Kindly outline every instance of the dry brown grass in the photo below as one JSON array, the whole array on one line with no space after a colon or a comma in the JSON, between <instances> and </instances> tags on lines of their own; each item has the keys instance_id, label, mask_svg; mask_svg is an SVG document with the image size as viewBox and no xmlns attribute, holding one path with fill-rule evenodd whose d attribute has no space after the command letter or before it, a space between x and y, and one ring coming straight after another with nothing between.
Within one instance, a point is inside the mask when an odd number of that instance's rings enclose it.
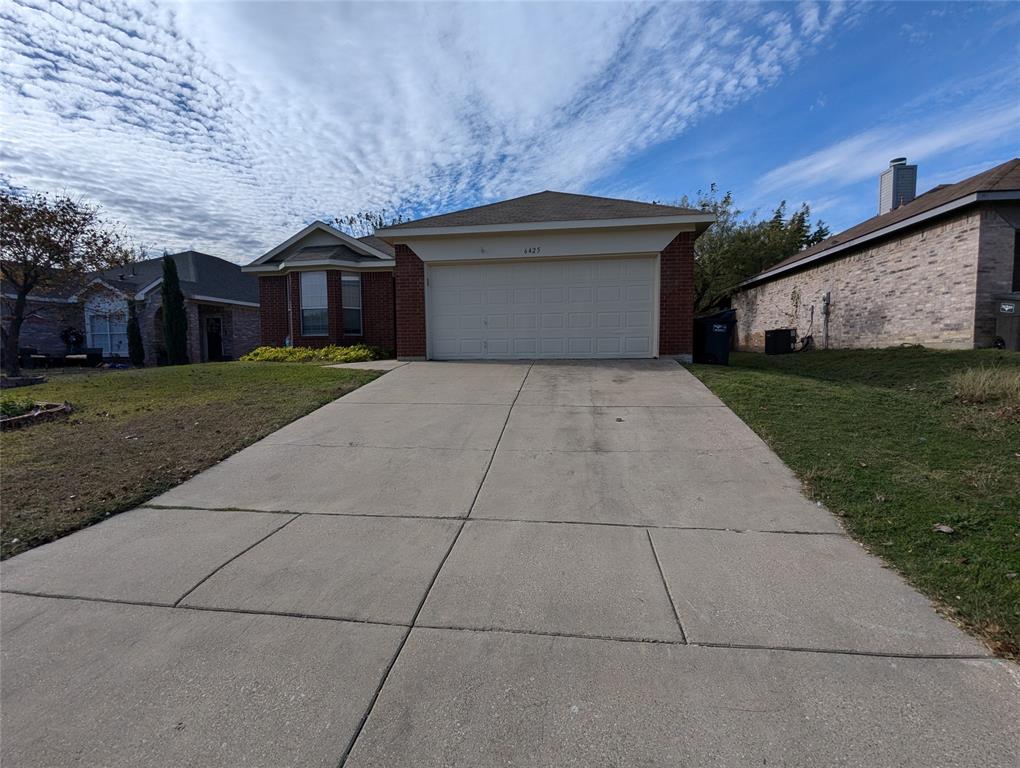
<instances>
[{"instance_id":1,"label":"dry brown grass","mask_svg":"<svg viewBox=\"0 0 1020 768\"><path fill-rule=\"evenodd\" d=\"M998 366L985 366L966 369L952 374L949 382L955 397L958 401L971 404L993 404L1011 407L1020 406L1020 370L1003 368Z\"/></svg>"}]
</instances>

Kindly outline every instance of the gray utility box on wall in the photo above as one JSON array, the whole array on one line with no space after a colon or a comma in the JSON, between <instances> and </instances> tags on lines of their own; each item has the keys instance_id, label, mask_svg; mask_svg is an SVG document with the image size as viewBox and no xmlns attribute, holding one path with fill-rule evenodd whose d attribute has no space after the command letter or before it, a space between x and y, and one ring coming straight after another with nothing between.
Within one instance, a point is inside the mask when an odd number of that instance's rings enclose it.
<instances>
[{"instance_id":1,"label":"gray utility box on wall","mask_svg":"<svg viewBox=\"0 0 1020 768\"><path fill-rule=\"evenodd\" d=\"M996 345L1008 350L1020 351L1020 293L1013 293L996 298Z\"/></svg>"}]
</instances>

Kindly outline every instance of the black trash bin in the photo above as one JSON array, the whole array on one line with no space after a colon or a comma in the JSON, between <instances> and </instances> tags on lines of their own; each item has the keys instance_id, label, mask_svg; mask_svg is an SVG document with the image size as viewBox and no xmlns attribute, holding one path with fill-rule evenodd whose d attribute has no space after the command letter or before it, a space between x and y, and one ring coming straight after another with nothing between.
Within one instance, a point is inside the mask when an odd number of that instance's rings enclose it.
<instances>
[{"instance_id":1,"label":"black trash bin","mask_svg":"<svg viewBox=\"0 0 1020 768\"><path fill-rule=\"evenodd\" d=\"M736 312L732 308L710 315L695 318L694 349L693 362L723 365L728 365L729 355L733 332L736 322Z\"/></svg>"}]
</instances>

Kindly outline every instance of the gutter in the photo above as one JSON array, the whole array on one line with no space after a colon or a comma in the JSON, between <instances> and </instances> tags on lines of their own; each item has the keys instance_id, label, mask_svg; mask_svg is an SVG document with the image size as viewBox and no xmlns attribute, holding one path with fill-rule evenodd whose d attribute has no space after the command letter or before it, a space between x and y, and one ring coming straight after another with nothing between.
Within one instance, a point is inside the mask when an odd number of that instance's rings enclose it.
<instances>
[{"instance_id":1,"label":"gutter","mask_svg":"<svg viewBox=\"0 0 1020 768\"><path fill-rule=\"evenodd\" d=\"M874 231L845 242L838 244L798 261L760 273L736 285L737 290L759 283L768 281L774 277L830 257L841 252L864 244L979 202L991 202L1020 200L1020 191L988 191L971 194Z\"/></svg>"},{"instance_id":2,"label":"gutter","mask_svg":"<svg viewBox=\"0 0 1020 768\"><path fill-rule=\"evenodd\" d=\"M311 260L294 263L285 261L274 264L254 264L240 267L242 273L268 274L307 270L305 269L340 268L357 271L382 271L394 269L395 259L384 261L380 259L380 263L342 261L338 260Z\"/></svg>"},{"instance_id":3,"label":"gutter","mask_svg":"<svg viewBox=\"0 0 1020 768\"><path fill-rule=\"evenodd\" d=\"M391 244L411 238L434 237L458 235L503 234L534 232L616 228L659 227L679 225L709 225L717 221L713 214L692 213L688 214L634 217L611 219L568 220L535 222L525 222L513 224L498 224L422 227L401 226L380 229L375 232L375 236Z\"/></svg>"}]
</instances>

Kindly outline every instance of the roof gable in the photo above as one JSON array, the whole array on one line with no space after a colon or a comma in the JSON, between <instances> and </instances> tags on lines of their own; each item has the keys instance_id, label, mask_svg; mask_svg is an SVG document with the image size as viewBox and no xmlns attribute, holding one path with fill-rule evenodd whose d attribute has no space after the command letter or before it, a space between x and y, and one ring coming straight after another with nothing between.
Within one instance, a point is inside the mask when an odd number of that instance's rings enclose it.
<instances>
[{"instance_id":1,"label":"roof gable","mask_svg":"<svg viewBox=\"0 0 1020 768\"><path fill-rule=\"evenodd\" d=\"M401 230L425 228L458 227L576 221L589 221L693 215L704 216L705 212L698 210L643 202L552 191L542 192L395 225L376 232L396 235Z\"/></svg>"},{"instance_id":2,"label":"roof gable","mask_svg":"<svg viewBox=\"0 0 1020 768\"><path fill-rule=\"evenodd\" d=\"M358 239L321 221L315 221L250 264L248 268L266 265L280 265L305 261L369 262L390 261L392 257L390 253L377 247L368 238Z\"/></svg>"}]
</instances>

